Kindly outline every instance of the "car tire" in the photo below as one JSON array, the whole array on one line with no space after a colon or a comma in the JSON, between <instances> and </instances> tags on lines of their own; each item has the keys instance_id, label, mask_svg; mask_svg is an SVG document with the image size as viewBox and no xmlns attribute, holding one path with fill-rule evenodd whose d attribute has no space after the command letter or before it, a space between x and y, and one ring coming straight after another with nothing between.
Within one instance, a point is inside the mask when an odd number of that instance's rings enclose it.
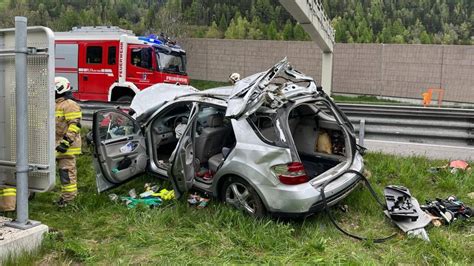
<instances>
[{"instance_id":1,"label":"car tire","mask_svg":"<svg viewBox=\"0 0 474 266\"><path fill-rule=\"evenodd\" d=\"M251 216L259 218L265 216L266 212L265 207L263 203L255 189L246 181L240 177L232 176L225 181L220 192L220 197L223 202L243 211Z\"/></svg>"},{"instance_id":2,"label":"car tire","mask_svg":"<svg viewBox=\"0 0 474 266\"><path fill-rule=\"evenodd\" d=\"M131 96L122 96L118 98L116 102L119 103L131 103L133 99L133 97Z\"/></svg>"}]
</instances>

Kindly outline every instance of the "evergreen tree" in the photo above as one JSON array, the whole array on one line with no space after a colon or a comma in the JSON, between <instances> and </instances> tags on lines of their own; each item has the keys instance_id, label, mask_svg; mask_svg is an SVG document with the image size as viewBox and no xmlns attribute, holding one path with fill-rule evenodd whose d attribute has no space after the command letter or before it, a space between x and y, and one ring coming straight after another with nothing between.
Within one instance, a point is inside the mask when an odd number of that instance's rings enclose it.
<instances>
[{"instance_id":1,"label":"evergreen tree","mask_svg":"<svg viewBox=\"0 0 474 266\"><path fill-rule=\"evenodd\" d=\"M420 34L420 40L421 44L431 44L431 39L427 32L426 31L422 31Z\"/></svg>"},{"instance_id":2,"label":"evergreen tree","mask_svg":"<svg viewBox=\"0 0 474 266\"><path fill-rule=\"evenodd\" d=\"M268 27L267 30L267 34L266 36L268 40L277 40L278 38L278 34L277 27L275 21L272 21Z\"/></svg>"},{"instance_id":3,"label":"evergreen tree","mask_svg":"<svg viewBox=\"0 0 474 266\"><path fill-rule=\"evenodd\" d=\"M206 33L205 37L208 38L222 38L223 34L222 33L219 29L216 22L214 20Z\"/></svg>"},{"instance_id":4,"label":"evergreen tree","mask_svg":"<svg viewBox=\"0 0 474 266\"><path fill-rule=\"evenodd\" d=\"M222 14L220 18L218 27L221 32L223 32L227 29L228 25L226 18L224 14Z\"/></svg>"},{"instance_id":5,"label":"evergreen tree","mask_svg":"<svg viewBox=\"0 0 474 266\"><path fill-rule=\"evenodd\" d=\"M294 27L293 32L294 38L295 40L304 41L310 40L310 38L303 28L300 24L296 24Z\"/></svg>"},{"instance_id":6,"label":"evergreen tree","mask_svg":"<svg viewBox=\"0 0 474 266\"><path fill-rule=\"evenodd\" d=\"M283 32L283 36L284 40L292 40L294 39L293 30L293 26L290 20L287 20L287 21L284 27Z\"/></svg>"},{"instance_id":7,"label":"evergreen tree","mask_svg":"<svg viewBox=\"0 0 474 266\"><path fill-rule=\"evenodd\" d=\"M217 33L213 24L214 21L221 33L227 32L231 26L229 22L233 17L238 34L230 34L237 38L301 40L309 40L308 36L291 16L281 5L279 0L249 0L243 1L225 0L65 0L0 0L0 27L13 27L14 15L22 15L29 18L29 24L45 25L56 31L70 30L72 26L113 25L134 30L137 34L166 32L172 35L203 37ZM474 44L474 0L365 0L361 1L347 0L323 0L323 5L336 30L336 42L427 43ZM236 19L240 16L241 20Z\"/></svg>"},{"instance_id":8,"label":"evergreen tree","mask_svg":"<svg viewBox=\"0 0 474 266\"><path fill-rule=\"evenodd\" d=\"M245 39L247 35L247 31L249 23L245 18L242 18L239 14L236 18L232 19L230 24L226 32L225 33L225 38L230 39Z\"/></svg>"}]
</instances>

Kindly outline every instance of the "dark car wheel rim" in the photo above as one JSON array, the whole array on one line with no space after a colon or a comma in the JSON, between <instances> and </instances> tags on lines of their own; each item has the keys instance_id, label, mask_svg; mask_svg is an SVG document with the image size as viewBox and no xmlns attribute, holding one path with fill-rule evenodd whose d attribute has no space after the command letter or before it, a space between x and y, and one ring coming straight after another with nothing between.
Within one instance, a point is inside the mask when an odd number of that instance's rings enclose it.
<instances>
[{"instance_id":1,"label":"dark car wheel rim","mask_svg":"<svg viewBox=\"0 0 474 266\"><path fill-rule=\"evenodd\" d=\"M247 187L243 184L237 182L231 184L227 187L225 195L225 199L226 203L230 204L237 208L245 211L251 214L256 214L256 206L254 197Z\"/></svg>"}]
</instances>

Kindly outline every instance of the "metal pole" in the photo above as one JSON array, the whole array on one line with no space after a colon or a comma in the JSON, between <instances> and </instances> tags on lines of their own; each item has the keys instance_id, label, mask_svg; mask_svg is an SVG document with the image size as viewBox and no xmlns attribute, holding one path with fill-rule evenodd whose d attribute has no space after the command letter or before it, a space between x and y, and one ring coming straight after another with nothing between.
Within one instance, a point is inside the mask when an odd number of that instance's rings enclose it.
<instances>
[{"instance_id":1,"label":"metal pole","mask_svg":"<svg viewBox=\"0 0 474 266\"><path fill-rule=\"evenodd\" d=\"M17 16L15 19L15 76L16 87L15 89L16 99L16 172L17 206L17 216L15 221L5 224L8 226L23 229L28 229L40 223L29 221L28 216L28 174L29 170L28 159L28 101L27 78L27 57L28 53L27 44L27 18Z\"/></svg>"},{"instance_id":2,"label":"metal pole","mask_svg":"<svg viewBox=\"0 0 474 266\"><path fill-rule=\"evenodd\" d=\"M366 123L365 119L361 119L363 120L360 120L359 133L359 145L363 147L364 146L365 132L365 123Z\"/></svg>"},{"instance_id":3,"label":"metal pole","mask_svg":"<svg viewBox=\"0 0 474 266\"><path fill-rule=\"evenodd\" d=\"M15 75L16 87L16 128L17 132L16 143L17 165L16 167L17 189L17 217L16 222L20 225L25 225L28 221L28 143L28 132L27 128L28 124L28 104L27 81L27 17L15 17L15 46L16 52L15 59L16 71Z\"/></svg>"}]
</instances>

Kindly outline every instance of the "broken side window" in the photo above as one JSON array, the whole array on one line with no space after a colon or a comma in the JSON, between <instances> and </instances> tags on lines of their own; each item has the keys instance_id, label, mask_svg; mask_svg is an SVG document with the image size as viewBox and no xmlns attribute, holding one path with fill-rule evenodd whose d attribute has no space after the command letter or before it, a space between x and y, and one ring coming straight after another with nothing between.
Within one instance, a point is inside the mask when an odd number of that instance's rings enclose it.
<instances>
[{"instance_id":1,"label":"broken side window","mask_svg":"<svg viewBox=\"0 0 474 266\"><path fill-rule=\"evenodd\" d=\"M249 116L248 120L255 131L260 138L265 142L269 144L284 147L288 147L287 138L285 132L283 129L283 125L279 118L281 117L278 111L277 113L255 113Z\"/></svg>"}]
</instances>

